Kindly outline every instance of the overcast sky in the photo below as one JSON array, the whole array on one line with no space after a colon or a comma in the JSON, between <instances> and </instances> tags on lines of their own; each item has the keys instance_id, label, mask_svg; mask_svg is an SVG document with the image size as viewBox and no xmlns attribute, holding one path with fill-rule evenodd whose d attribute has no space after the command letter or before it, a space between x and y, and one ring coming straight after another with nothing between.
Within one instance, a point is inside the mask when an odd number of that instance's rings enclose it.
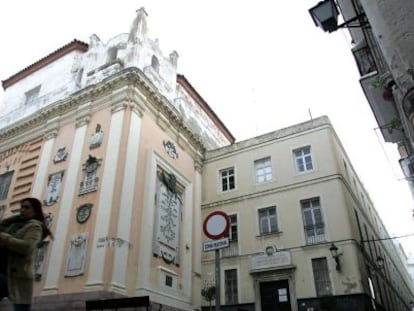
<instances>
[{"instance_id":1,"label":"overcast sky","mask_svg":"<svg viewBox=\"0 0 414 311\"><path fill-rule=\"evenodd\" d=\"M136 10L143 6L147 11L150 37L159 39L161 48L166 56L175 49L180 56L178 62L179 73L184 75L218 115L238 141L324 115L329 117L350 158L352 163L384 221L390 234L399 235L414 233L412 213L413 205L412 197L398 164L399 157L395 145L384 143L379 131L374 129L377 125L359 84L359 75L351 53L349 40L343 30L328 34L315 27L307 10L319 0L282 1L260 0L212 0L206 1L184 0L121 0L117 1L77 0L68 1L36 0L0 1L0 35L1 40L0 79L5 79L76 38L89 44L90 35L95 34L104 42L120 33L128 33ZM414 238L405 238L400 240L407 251L414 251ZM4 97L1 89L0 100Z\"/></svg>"}]
</instances>

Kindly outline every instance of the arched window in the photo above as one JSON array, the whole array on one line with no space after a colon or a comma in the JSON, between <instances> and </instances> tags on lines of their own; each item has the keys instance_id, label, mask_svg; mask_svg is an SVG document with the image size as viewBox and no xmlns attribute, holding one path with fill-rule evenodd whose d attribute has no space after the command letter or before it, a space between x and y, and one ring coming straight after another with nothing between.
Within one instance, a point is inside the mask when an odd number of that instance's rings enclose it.
<instances>
[{"instance_id":1,"label":"arched window","mask_svg":"<svg viewBox=\"0 0 414 311\"><path fill-rule=\"evenodd\" d=\"M151 65L156 72L159 72L159 68L160 66L159 61L155 55L153 55L151 61Z\"/></svg>"},{"instance_id":2,"label":"arched window","mask_svg":"<svg viewBox=\"0 0 414 311\"><path fill-rule=\"evenodd\" d=\"M115 46L110 48L109 47L107 54L107 62L111 62L115 60L117 57L118 48Z\"/></svg>"}]
</instances>

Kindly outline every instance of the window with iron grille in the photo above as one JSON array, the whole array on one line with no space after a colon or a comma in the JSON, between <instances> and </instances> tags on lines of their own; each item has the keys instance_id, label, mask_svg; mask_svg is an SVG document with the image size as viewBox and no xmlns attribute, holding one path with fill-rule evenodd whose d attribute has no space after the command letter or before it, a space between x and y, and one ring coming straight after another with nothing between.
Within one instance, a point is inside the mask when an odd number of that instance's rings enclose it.
<instances>
[{"instance_id":1,"label":"window with iron grille","mask_svg":"<svg viewBox=\"0 0 414 311\"><path fill-rule=\"evenodd\" d=\"M233 304L237 304L238 302L238 296L237 275L237 269L230 269L225 271L224 275L225 279L225 289L225 304L228 305Z\"/></svg>"},{"instance_id":2,"label":"window with iron grille","mask_svg":"<svg viewBox=\"0 0 414 311\"><path fill-rule=\"evenodd\" d=\"M221 191L224 192L229 191L235 189L235 172L234 167L229 168L225 169L219 171L221 186Z\"/></svg>"},{"instance_id":3,"label":"window with iron grille","mask_svg":"<svg viewBox=\"0 0 414 311\"><path fill-rule=\"evenodd\" d=\"M320 202L320 198L311 198L313 199L302 200L301 202L302 212L306 242L308 244L315 244L327 241L326 240L325 233L325 226L321 210Z\"/></svg>"},{"instance_id":4,"label":"window with iron grille","mask_svg":"<svg viewBox=\"0 0 414 311\"><path fill-rule=\"evenodd\" d=\"M324 258L318 258L312 259L312 266L315 285L316 293L317 297L322 296L331 295L332 293L332 289L326 257L322 257Z\"/></svg>"},{"instance_id":5,"label":"window with iron grille","mask_svg":"<svg viewBox=\"0 0 414 311\"><path fill-rule=\"evenodd\" d=\"M313 170L313 164L311 152L311 146L307 146L296 150L294 150L294 158L297 172L300 173L311 171Z\"/></svg>"},{"instance_id":6,"label":"window with iron grille","mask_svg":"<svg viewBox=\"0 0 414 311\"><path fill-rule=\"evenodd\" d=\"M237 214L233 214L229 216L230 220L230 231L229 240L232 241L237 241L238 239L238 229L237 218Z\"/></svg>"},{"instance_id":7,"label":"window with iron grille","mask_svg":"<svg viewBox=\"0 0 414 311\"><path fill-rule=\"evenodd\" d=\"M255 179L256 183L261 183L272 180L272 169L270 156L266 158L260 159L255 161L254 163L255 171Z\"/></svg>"},{"instance_id":8,"label":"window with iron grille","mask_svg":"<svg viewBox=\"0 0 414 311\"><path fill-rule=\"evenodd\" d=\"M269 234L269 233L278 232L277 215L275 206L272 206L274 207L270 207L261 209L258 210L259 225L260 235Z\"/></svg>"},{"instance_id":9,"label":"window with iron grille","mask_svg":"<svg viewBox=\"0 0 414 311\"><path fill-rule=\"evenodd\" d=\"M169 287L172 287L173 285L173 280L172 276L168 275L166 275L165 280L165 285Z\"/></svg>"},{"instance_id":10,"label":"window with iron grille","mask_svg":"<svg viewBox=\"0 0 414 311\"><path fill-rule=\"evenodd\" d=\"M375 62L370 49L366 44L362 46L362 47L353 51L354 57L355 59L361 76L368 74L377 70Z\"/></svg>"}]
</instances>

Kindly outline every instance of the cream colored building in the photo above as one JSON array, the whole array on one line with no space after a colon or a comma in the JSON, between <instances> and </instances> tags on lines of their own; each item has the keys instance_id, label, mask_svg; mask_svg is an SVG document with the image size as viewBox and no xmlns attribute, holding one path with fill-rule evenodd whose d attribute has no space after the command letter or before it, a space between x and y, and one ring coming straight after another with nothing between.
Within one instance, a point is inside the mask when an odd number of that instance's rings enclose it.
<instances>
[{"instance_id":1,"label":"cream colored building","mask_svg":"<svg viewBox=\"0 0 414 311\"><path fill-rule=\"evenodd\" d=\"M220 298L223 310L348 310L408 310L408 303L413 297L413 288L406 268L395 245L391 240L367 193L359 179L328 118L322 117L227 146L206 152L203 170L202 213L204 219L214 211L221 210L228 214L231 220L230 246L220 250L221 289ZM208 287L215 284L215 256L213 251L203 253L203 286ZM334 245L338 253L336 262L330 250ZM208 304L205 300L203 305L207 308ZM384 265L380 267L382 257Z\"/></svg>"},{"instance_id":2,"label":"cream colored building","mask_svg":"<svg viewBox=\"0 0 414 311\"><path fill-rule=\"evenodd\" d=\"M147 14L144 9L139 9L129 32L115 37L104 43L94 34L88 44L75 40L53 52L42 59L3 81L4 95L0 108L0 204L3 217L18 211L20 199L34 195L42 200L55 240L44 245L39 251L35 269L35 310L85 310L85 300L132 296L149 296L152 308L167 310L191 310L200 308L201 276L201 170L205 150L233 143L234 138L184 76L177 74L178 53L174 52L165 57L159 48L158 41L147 38ZM4 301L0 308L7 308Z\"/></svg>"}]
</instances>

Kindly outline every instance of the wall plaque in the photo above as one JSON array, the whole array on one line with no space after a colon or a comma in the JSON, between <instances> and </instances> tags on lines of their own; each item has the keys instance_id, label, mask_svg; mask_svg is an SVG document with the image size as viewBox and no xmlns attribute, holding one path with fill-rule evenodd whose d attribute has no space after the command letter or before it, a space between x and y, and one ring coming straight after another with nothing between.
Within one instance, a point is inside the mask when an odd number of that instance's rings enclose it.
<instances>
[{"instance_id":1,"label":"wall plaque","mask_svg":"<svg viewBox=\"0 0 414 311\"><path fill-rule=\"evenodd\" d=\"M181 204L182 206L181 196L176 187L176 179L174 175L160 172L157 176L156 213L155 236L154 247L153 251L155 256L161 256L165 262L179 264L179 249L180 233L181 211Z\"/></svg>"},{"instance_id":2,"label":"wall plaque","mask_svg":"<svg viewBox=\"0 0 414 311\"><path fill-rule=\"evenodd\" d=\"M252 257L251 260L251 270L260 270L264 269L265 270L269 270L285 266L289 266L292 265L291 256L290 252L286 251L279 251L277 252L276 252L271 255L257 255Z\"/></svg>"}]
</instances>

